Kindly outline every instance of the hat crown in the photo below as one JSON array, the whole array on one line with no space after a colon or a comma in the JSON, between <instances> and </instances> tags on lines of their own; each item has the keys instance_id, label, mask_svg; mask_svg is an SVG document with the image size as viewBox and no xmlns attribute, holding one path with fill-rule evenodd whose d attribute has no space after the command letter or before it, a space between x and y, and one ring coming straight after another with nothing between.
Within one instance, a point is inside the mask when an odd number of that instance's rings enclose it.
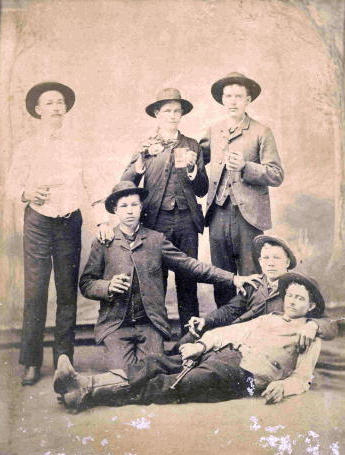
<instances>
[{"instance_id":1,"label":"hat crown","mask_svg":"<svg viewBox=\"0 0 345 455\"><path fill-rule=\"evenodd\" d=\"M181 94L179 90L175 88L167 88L160 90L157 95L156 100L157 101L169 100L173 100L180 101L182 98Z\"/></svg>"},{"instance_id":2,"label":"hat crown","mask_svg":"<svg viewBox=\"0 0 345 455\"><path fill-rule=\"evenodd\" d=\"M229 78L227 77L232 78L243 78L247 79L247 78L244 74L237 72L232 72L230 73L229 73L224 77Z\"/></svg>"},{"instance_id":3,"label":"hat crown","mask_svg":"<svg viewBox=\"0 0 345 455\"><path fill-rule=\"evenodd\" d=\"M117 193L126 190L137 190L138 188L133 182L129 181L121 181L113 187L112 192L113 193Z\"/></svg>"}]
</instances>

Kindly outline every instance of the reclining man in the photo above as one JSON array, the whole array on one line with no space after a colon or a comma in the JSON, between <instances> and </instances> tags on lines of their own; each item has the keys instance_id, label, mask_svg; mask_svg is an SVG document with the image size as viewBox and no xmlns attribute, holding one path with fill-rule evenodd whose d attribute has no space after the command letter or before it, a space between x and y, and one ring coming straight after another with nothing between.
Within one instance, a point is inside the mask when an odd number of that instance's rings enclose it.
<instances>
[{"instance_id":1,"label":"reclining man","mask_svg":"<svg viewBox=\"0 0 345 455\"><path fill-rule=\"evenodd\" d=\"M257 259L262 271L262 280L256 288L247 287L245 295L241 293L231 299L229 303L211 312L204 318L192 317L189 322L190 331L179 342L175 349L182 344L195 341L206 330L250 320L264 314L283 311L283 302L278 290L278 280L282 275L295 268L297 262L293 251L285 241L275 236L259 235L253 239L252 245L253 251L253 257ZM333 339L337 334L338 328L336 322L325 318L318 319L307 319L305 324L300 327L299 332L301 349L308 347L316 336L326 340Z\"/></svg>"},{"instance_id":2,"label":"reclining man","mask_svg":"<svg viewBox=\"0 0 345 455\"><path fill-rule=\"evenodd\" d=\"M139 222L142 208L142 202L149 192L145 189L138 187L130 181L122 181L113 188L112 194L105 200L105 206L108 212L117 214L121 223L114 229L114 238L108 246L96 240L93 243L89 259L80 280L80 288L83 295L88 298L100 301L99 317L95 327L96 343L104 341L109 360L108 368L125 368L129 364L133 364L150 354L163 354L163 339L170 339L170 328L166 311L163 272L164 267L175 270L200 282L219 283L230 286L234 283L237 287L242 288L244 283L255 285L258 275L247 277L239 277L187 256L166 239L163 234L141 226Z\"/></svg>"},{"instance_id":3,"label":"reclining man","mask_svg":"<svg viewBox=\"0 0 345 455\"><path fill-rule=\"evenodd\" d=\"M267 403L277 403L285 397L302 393L309 389L313 372L321 349L321 340L317 337L304 352L300 353L298 332L308 318L319 318L324 312L324 300L315 281L297 272L288 272L279 279L279 293L284 302L284 312L268 314L247 322L214 329L207 332L197 342L181 345L179 356L151 356L136 365L130 366L124 371L113 371L88 377L76 373L66 355L60 356L54 386L55 392L62 395L62 401L67 408L78 410L88 406L105 405L119 405L133 403L164 403L194 401L202 402L221 401L260 394L265 398ZM197 363L175 384L186 360L193 360Z\"/></svg>"}]
</instances>

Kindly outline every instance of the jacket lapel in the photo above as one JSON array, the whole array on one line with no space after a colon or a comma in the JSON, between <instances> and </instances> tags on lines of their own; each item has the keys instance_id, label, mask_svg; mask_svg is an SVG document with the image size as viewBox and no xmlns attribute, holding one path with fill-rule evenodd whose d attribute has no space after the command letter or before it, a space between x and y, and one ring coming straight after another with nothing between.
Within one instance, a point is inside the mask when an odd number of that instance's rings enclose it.
<instances>
[{"instance_id":1,"label":"jacket lapel","mask_svg":"<svg viewBox=\"0 0 345 455\"><path fill-rule=\"evenodd\" d=\"M118 245L127 250L130 250L130 248L126 240L123 235L121 230L118 225L115 229L114 232L114 238L113 242L114 242Z\"/></svg>"},{"instance_id":2,"label":"jacket lapel","mask_svg":"<svg viewBox=\"0 0 345 455\"><path fill-rule=\"evenodd\" d=\"M144 240L146 237L147 236L145 228L144 229L141 225L140 227L135 240L131 246L131 251L133 251L142 245Z\"/></svg>"}]
</instances>

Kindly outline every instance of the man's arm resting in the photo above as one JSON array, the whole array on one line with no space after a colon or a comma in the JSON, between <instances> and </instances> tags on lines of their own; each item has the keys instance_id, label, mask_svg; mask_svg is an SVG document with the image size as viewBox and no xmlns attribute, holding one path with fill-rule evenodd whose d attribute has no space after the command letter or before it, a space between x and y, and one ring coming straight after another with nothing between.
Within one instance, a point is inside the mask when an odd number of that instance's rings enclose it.
<instances>
[{"instance_id":1,"label":"man's arm resting","mask_svg":"<svg viewBox=\"0 0 345 455\"><path fill-rule=\"evenodd\" d=\"M324 317L322 318L308 319L306 323L311 322L316 324L317 325L317 329L316 336L317 336L324 340L331 340L335 338L338 334L338 326L337 322L328 318Z\"/></svg>"},{"instance_id":2,"label":"man's arm resting","mask_svg":"<svg viewBox=\"0 0 345 455\"><path fill-rule=\"evenodd\" d=\"M297 395L305 392L309 390L312 380L314 371L321 349L321 339L316 339L311 345L304 353L300 354L298 358L296 367L292 374L286 379L282 380L284 387L284 395L285 397L293 395Z\"/></svg>"},{"instance_id":3,"label":"man's arm resting","mask_svg":"<svg viewBox=\"0 0 345 455\"><path fill-rule=\"evenodd\" d=\"M238 294L237 296L233 297L229 303L213 311L206 315L205 320L205 328L208 330L214 328L223 326L231 324L244 313L247 309L248 297L248 293L245 297L243 294Z\"/></svg>"},{"instance_id":4,"label":"man's arm resting","mask_svg":"<svg viewBox=\"0 0 345 455\"><path fill-rule=\"evenodd\" d=\"M242 171L242 178L247 183L255 185L272 186L274 187L279 186L282 182L284 177L284 173L282 168L280 159L272 132L267 127L267 129L259 141L259 147L260 163L249 161L247 161Z\"/></svg>"},{"instance_id":5,"label":"man's arm resting","mask_svg":"<svg viewBox=\"0 0 345 455\"><path fill-rule=\"evenodd\" d=\"M135 153L132 157L130 162L123 173L121 177L121 181L131 181L137 185L138 186L144 174L145 170L145 168L140 169L141 171L142 172L138 172L139 170L137 165L137 161L138 161L140 157L140 153Z\"/></svg>"},{"instance_id":6,"label":"man's arm resting","mask_svg":"<svg viewBox=\"0 0 345 455\"><path fill-rule=\"evenodd\" d=\"M104 254L103 250L104 248L96 238L93 243L88 261L80 278L79 284L82 295L89 299L111 301L112 297L109 291L110 280L103 280L104 266Z\"/></svg>"},{"instance_id":7,"label":"man's arm resting","mask_svg":"<svg viewBox=\"0 0 345 455\"><path fill-rule=\"evenodd\" d=\"M279 402L285 397L301 394L309 390L312 380L314 369L320 353L321 345L321 340L316 340L304 353L299 356L296 368L288 378L282 380L272 381L263 392L261 395L265 398L266 404L273 404Z\"/></svg>"},{"instance_id":8,"label":"man's arm resting","mask_svg":"<svg viewBox=\"0 0 345 455\"><path fill-rule=\"evenodd\" d=\"M250 284L255 287L257 282L261 280L259 275L253 275L246 277L239 276L224 270L190 257L178 249L162 235L161 250L164 264L170 269L174 271L178 270L185 273L199 282L202 282L212 284L222 284L230 287L233 283L241 291L245 292L243 285L246 283Z\"/></svg>"}]
</instances>

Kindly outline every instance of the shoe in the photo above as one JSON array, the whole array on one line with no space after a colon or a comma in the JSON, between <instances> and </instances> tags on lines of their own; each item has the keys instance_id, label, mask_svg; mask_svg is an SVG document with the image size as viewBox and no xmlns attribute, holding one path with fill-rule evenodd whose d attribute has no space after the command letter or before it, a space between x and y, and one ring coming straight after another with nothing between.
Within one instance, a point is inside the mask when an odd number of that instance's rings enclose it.
<instances>
[{"instance_id":1,"label":"shoe","mask_svg":"<svg viewBox=\"0 0 345 455\"><path fill-rule=\"evenodd\" d=\"M22 380L22 384L23 386L30 385L30 386L35 384L40 378L40 368L36 366L26 366Z\"/></svg>"},{"instance_id":2,"label":"shoe","mask_svg":"<svg viewBox=\"0 0 345 455\"><path fill-rule=\"evenodd\" d=\"M62 397L60 401L64 403L66 407L78 411L86 407L87 398L89 397L92 391L92 377L86 377L79 374L75 371L67 355L63 354L58 357L57 369L55 372L53 386L56 393L61 395Z\"/></svg>"},{"instance_id":3,"label":"shoe","mask_svg":"<svg viewBox=\"0 0 345 455\"><path fill-rule=\"evenodd\" d=\"M54 391L58 394L63 394L67 393L70 386L73 387L74 379L77 375L77 373L74 369L67 355L63 354L59 356L57 364L57 368L55 372L53 381Z\"/></svg>"}]
</instances>

